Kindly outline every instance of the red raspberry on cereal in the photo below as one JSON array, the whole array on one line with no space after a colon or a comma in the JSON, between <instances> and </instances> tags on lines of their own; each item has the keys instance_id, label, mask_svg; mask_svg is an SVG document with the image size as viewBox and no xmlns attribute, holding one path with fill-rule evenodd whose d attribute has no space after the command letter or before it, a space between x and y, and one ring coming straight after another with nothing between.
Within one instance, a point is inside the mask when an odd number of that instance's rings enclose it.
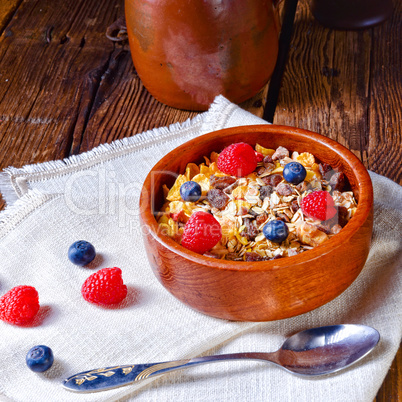
<instances>
[{"instance_id":1,"label":"red raspberry on cereal","mask_svg":"<svg viewBox=\"0 0 402 402\"><path fill-rule=\"evenodd\" d=\"M334 201L331 195L327 191L319 190L320 191L315 191L307 195L301 202L301 208L303 213L308 216L314 218L324 221L333 218L336 214L336 210L334 205Z\"/></svg>"},{"instance_id":2,"label":"red raspberry on cereal","mask_svg":"<svg viewBox=\"0 0 402 402\"><path fill-rule=\"evenodd\" d=\"M38 293L34 287L30 286L17 286L10 290L0 298L0 319L14 325L25 325L31 322L38 312L40 307Z\"/></svg>"},{"instance_id":3,"label":"red raspberry on cereal","mask_svg":"<svg viewBox=\"0 0 402 402\"><path fill-rule=\"evenodd\" d=\"M82 286L81 292L85 300L92 303L102 305L110 305L119 303L127 296L127 287L123 282L121 269L117 267L111 268L104 268L89 276Z\"/></svg>"},{"instance_id":4,"label":"red raspberry on cereal","mask_svg":"<svg viewBox=\"0 0 402 402\"><path fill-rule=\"evenodd\" d=\"M210 213L199 211L192 214L185 226L181 241L181 245L194 252L202 254L208 251L216 245L220 240L222 236L222 232L220 224Z\"/></svg>"},{"instance_id":5,"label":"red raspberry on cereal","mask_svg":"<svg viewBox=\"0 0 402 402\"><path fill-rule=\"evenodd\" d=\"M218 167L220 170L222 172L232 176L242 177L246 176L251 173L256 169L257 165L257 158L256 154L254 150L249 144L243 143L235 143L225 148L219 155L217 162Z\"/></svg>"},{"instance_id":6,"label":"red raspberry on cereal","mask_svg":"<svg viewBox=\"0 0 402 402\"><path fill-rule=\"evenodd\" d=\"M257 163L262 162L264 158L264 155L262 153L255 151L255 154L257 159Z\"/></svg>"}]
</instances>

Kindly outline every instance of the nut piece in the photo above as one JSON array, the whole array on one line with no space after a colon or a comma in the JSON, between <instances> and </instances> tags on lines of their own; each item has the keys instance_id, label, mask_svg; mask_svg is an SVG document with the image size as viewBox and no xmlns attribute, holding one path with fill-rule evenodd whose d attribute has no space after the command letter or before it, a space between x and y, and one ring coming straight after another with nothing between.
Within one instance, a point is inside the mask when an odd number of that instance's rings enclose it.
<instances>
[{"instance_id":1,"label":"nut piece","mask_svg":"<svg viewBox=\"0 0 402 402\"><path fill-rule=\"evenodd\" d=\"M329 239L328 235L313 225L304 222L297 226L296 230L296 234L300 241L305 244L315 247L319 245Z\"/></svg>"}]
</instances>

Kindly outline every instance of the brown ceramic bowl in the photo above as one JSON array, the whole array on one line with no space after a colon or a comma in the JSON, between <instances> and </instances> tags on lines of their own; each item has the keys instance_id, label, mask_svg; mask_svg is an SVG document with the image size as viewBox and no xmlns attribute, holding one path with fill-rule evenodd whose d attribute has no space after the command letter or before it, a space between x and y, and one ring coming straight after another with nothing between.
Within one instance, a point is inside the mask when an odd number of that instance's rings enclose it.
<instances>
[{"instance_id":1,"label":"brown ceramic bowl","mask_svg":"<svg viewBox=\"0 0 402 402\"><path fill-rule=\"evenodd\" d=\"M327 303L347 289L360 273L368 256L372 232L373 214L373 191L369 174L358 158L340 144L323 136L306 130L286 126L263 125L231 128L206 134L184 144L165 156L152 170L145 181L140 199L141 217L145 245L149 261L155 274L163 286L180 301L205 314L223 319L245 321L266 321L282 319L308 312ZM261 262L240 262L221 260L203 256L188 250L160 232L154 213L159 210L163 202L162 184L172 185L176 174L183 173L188 162L202 163L204 155L208 156L213 151L219 152L228 145L243 141L253 146L257 143L268 148L275 148L281 145L292 151L310 152L320 160L343 172L347 177L358 203L355 215L339 233L318 247L295 256Z\"/></svg>"}]
</instances>

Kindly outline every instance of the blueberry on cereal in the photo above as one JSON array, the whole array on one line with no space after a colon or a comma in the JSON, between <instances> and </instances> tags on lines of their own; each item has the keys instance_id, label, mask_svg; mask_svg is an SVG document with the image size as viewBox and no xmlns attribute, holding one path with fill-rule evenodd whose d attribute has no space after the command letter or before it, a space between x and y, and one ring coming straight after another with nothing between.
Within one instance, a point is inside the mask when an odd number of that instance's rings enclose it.
<instances>
[{"instance_id":1,"label":"blueberry on cereal","mask_svg":"<svg viewBox=\"0 0 402 402\"><path fill-rule=\"evenodd\" d=\"M266 238L271 241L275 243L280 243L284 241L288 237L289 231L287 226L286 223L281 220L272 220L267 223L263 228L263 233Z\"/></svg>"},{"instance_id":2,"label":"blueberry on cereal","mask_svg":"<svg viewBox=\"0 0 402 402\"><path fill-rule=\"evenodd\" d=\"M188 181L184 183L183 183L180 188L180 195L183 200L184 201L188 201L195 202L199 200L201 196L202 192L201 186L196 182L192 181Z\"/></svg>"},{"instance_id":3,"label":"blueberry on cereal","mask_svg":"<svg viewBox=\"0 0 402 402\"><path fill-rule=\"evenodd\" d=\"M302 164L298 162L291 162L287 164L286 164L283 170L283 176L285 180L289 183L295 184L296 185L304 181L305 178L307 173L306 170Z\"/></svg>"}]
</instances>

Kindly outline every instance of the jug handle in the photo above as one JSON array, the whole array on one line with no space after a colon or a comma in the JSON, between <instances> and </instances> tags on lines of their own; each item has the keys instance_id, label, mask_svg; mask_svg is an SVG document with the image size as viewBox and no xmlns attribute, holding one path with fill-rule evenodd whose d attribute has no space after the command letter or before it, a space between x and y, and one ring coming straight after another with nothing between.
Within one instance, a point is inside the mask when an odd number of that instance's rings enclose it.
<instances>
[{"instance_id":1,"label":"jug handle","mask_svg":"<svg viewBox=\"0 0 402 402\"><path fill-rule=\"evenodd\" d=\"M279 49L278 56L274 71L271 77L264 110L262 118L268 122L273 123L274 115L278 99L279 91L281 84L282 77L285 67L292 34L294 21L298 2L298 0L285 0L283 15L283 21L279 39ZM283 0L273 1L278 4Z\"/></svg>"}]
</instances>

